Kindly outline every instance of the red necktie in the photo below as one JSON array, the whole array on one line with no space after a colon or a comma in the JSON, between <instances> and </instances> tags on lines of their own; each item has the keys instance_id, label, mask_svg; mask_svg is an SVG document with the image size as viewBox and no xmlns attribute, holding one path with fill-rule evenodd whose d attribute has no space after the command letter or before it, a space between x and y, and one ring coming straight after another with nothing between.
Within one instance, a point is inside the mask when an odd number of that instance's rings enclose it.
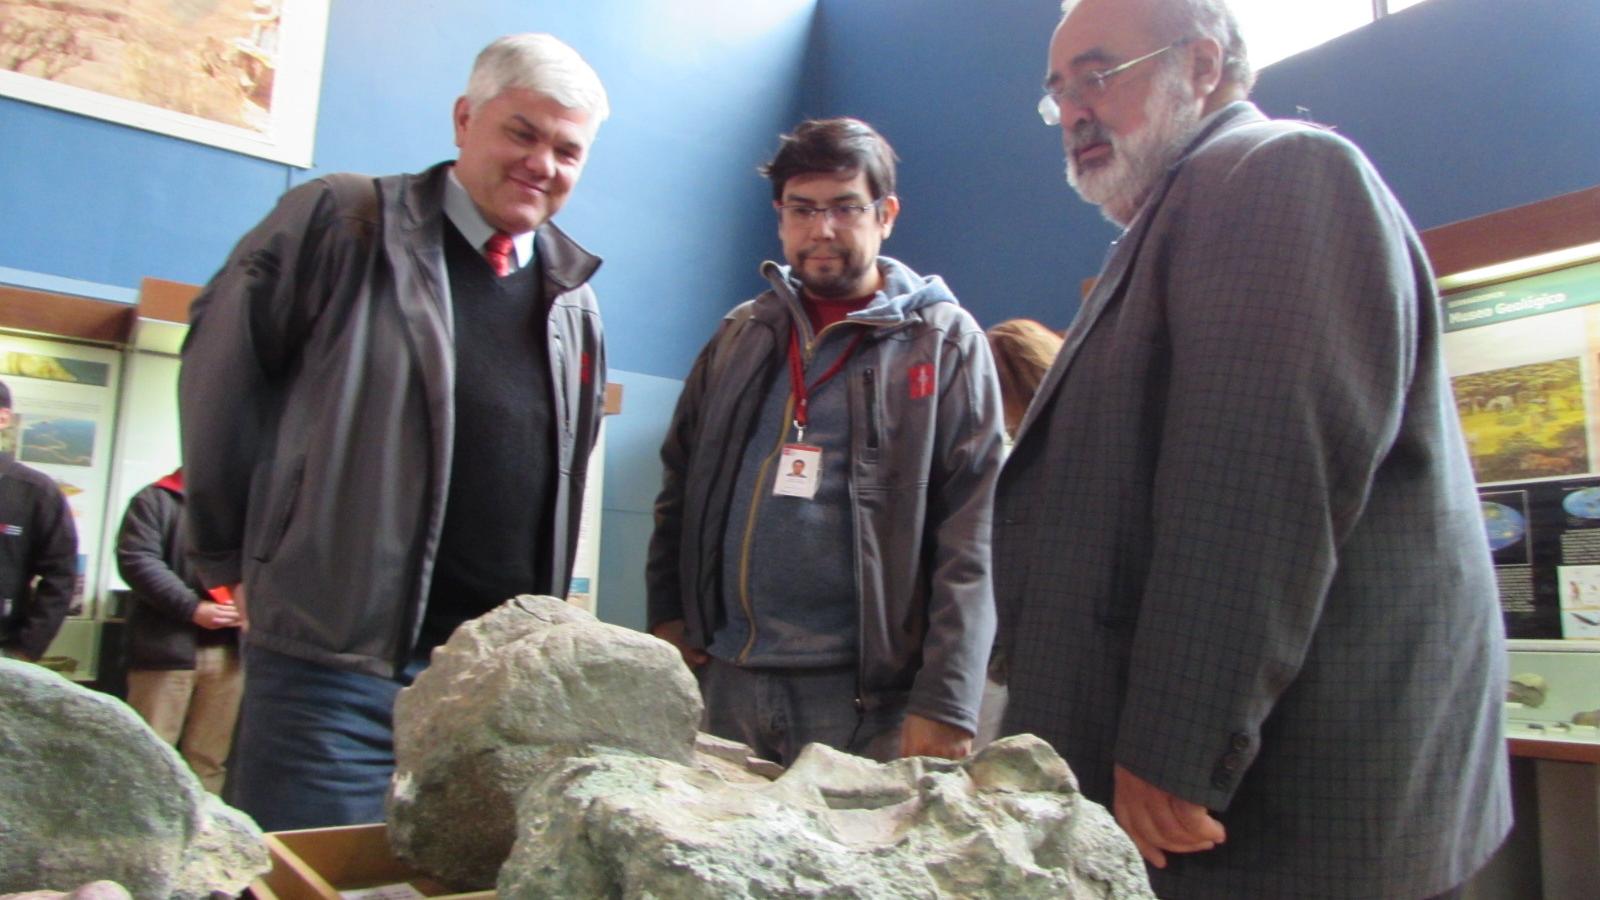
<instances>
[{"instance_id":1,"label":"red necktie","mask_svg":"<svg viewBox=\"0 0 1600 900\"><path fill-rule=\"evenodd\" d=\"M487 241L484 248L484 255L498 277L503 277L512 271L512 261L513 241L504 231L496 231Z\"/></svg>"}]
</instances>

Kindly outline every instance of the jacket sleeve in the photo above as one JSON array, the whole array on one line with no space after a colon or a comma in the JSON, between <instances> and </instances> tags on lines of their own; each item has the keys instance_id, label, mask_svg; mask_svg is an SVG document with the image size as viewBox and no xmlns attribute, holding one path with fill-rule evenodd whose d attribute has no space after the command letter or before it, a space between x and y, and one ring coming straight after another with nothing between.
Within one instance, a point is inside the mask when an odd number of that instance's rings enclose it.
<instances>
[{"instance_id":1,"label":"jacket sleeve","mask_svg":"<svg viewBox=\"0 0 1600 900\"><path fill-rule=\"evenodd\" d=\"M29 549L32 557L30 570L37 578L32 593L32 600L23 614L20 626L16 631L15 642L25 654L37 658L44 654L70 611L77 577L77 533L66 497L58 490L46 488L38 495L33 514L33 532L39 540Z\"/></svg>"},{"instance_id":2,"label":"jacket sleeve","mask_svg":"<svg viewBox=\"0 0 1600 900\"><path fill-rule=\"evenodd\" d=\"M1263 729L1285 689L1296 679L1317 634L1346 540L1371 499L1375 474L1393 448L1416 365L1418 303L1428 301L1426 264L1410 254L1406 220L1357 150L1329 134L1305 133L1274 137L1222 172L1204 170L1172 186L1186 230L1169 238L1164 263L1169 265L1170 395L1150 427L1160 429L1161 454L1155 465L1152 553L1139 607L1114 755L1118 763L1162 789L1214 809L1225 809L1261 746Z\"/></svg>"},{"instance_id":3,"label":"jacket sleeve","mask_svg":"<svg viewBox=\"0 0 1600 900\"><path fill-rule=\"evenodd\" d=\"M208 587L240 582L251 480L260 465L271 456L283 395L285 376L294 369L310 328L337 279L332 272L358 249L356 241L345 239L353 228L337 214L334 191L323 181L313 181L285 193L274 210L243 238L192 305L190 329L183 348L179 385L179 405L186 488L187 537L198 576Z\"/></svg>"},{"instance_id":4,"label":"jacket sleeve","mask_svg":"<svg viewBox=\"0 0 1600 900\"><path fill-rule=\"evenodd\" d=\"M711 376L712 359L730 322L725 318L713 337L702 349L685 382L660 451L663 468L662 487L654 505L654 529L649 543L646 566L647 628L652 629L664 622L685 618L684 598L681 593L680 558L686 476L695 443L701 407Z\"/></svg>"},{"instance_id":5,"label":"jacket sleeve","mask_svg":"<svg viewBox=\"0 0 1600 900\"><path fill-rule=\"evenodd\" d=\"M994 490L1003 454L1003 421L997 375L987 340L970 317L963 313L961 330L946 340L941 376L936 444L929 474L928 530L931 539L930 592L922 660L908 703L908 712L976 732L977 720L996 624L991 566L991 527Z\"/></svg>"},{"instance_id":6,"label":"jacket sleeve","mask_svg":"<svg viewBox=\"0 0 1600 900\"><path fill-rule=\"evenodd\" d=\"M168 564L170 547L165 546L174 529L168 518L181 515L181 508L177 502L161 495L161 487L148 486L131 500L120 526L116 546L118 573L137 594L140 602L176 622L190 622L202 598L179 577Z\"/></svg>"}]
</instances>

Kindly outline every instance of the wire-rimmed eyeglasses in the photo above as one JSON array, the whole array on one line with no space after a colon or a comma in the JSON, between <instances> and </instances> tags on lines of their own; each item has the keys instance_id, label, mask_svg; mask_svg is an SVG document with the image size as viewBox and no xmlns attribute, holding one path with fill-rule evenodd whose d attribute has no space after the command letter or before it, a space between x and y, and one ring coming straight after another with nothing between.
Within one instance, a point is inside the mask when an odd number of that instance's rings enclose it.
<instances>
[{"instance_id":1,"label":"wire-rimmed eyeglasses","mask_svg":"<svg viewBox=\"0 0 1600 900\"><path fill-rule=\"evenodd\" d=\"M1155 58L1173 49L1188 43L1188 38L1170 44L1151 52L1107 69L1090 71L1047 89L1037 104L1037 110L1044 124L1055 127L1061 123L1061 99L1065 99L1075 107L1081 108L1094 105L1105 97L1110 79L1142 63Z\"/></svg>"},{"instance_id":2,"label":"wire-rimmed eyeglasses","mask_svg":"<svg viewBox=\"0 0 1600 900\"><path fill-rule=\"evenodd\" d=\"M779 205L777 209L783 222L795 225L809 225L815 222L821 217L826 217L836 228L857 224L870 212L876 210L885 198L880 197L867 204L848 204L820 207L803 204Z\"/></svg>"}]
</instances>

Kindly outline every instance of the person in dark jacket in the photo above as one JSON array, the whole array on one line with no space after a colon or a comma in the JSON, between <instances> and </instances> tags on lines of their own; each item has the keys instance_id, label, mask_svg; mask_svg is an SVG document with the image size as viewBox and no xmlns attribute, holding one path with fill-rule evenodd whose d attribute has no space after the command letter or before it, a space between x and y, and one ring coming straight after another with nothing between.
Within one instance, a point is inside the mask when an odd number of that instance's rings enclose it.
<instances>
[{"instance_id":1,"label":"person in dark jacket","mask_svg":"<svg viewBox=\"0 0 1600 900\"><path fill-rule=\"evenodd\" d=\"M458 157L419 173L378 177L336 172L296 187L244 238L193 304L179 385L191 559L206 586L237 585L247 678L225 797L269 831L381 821L393 766L393 700L457 626L520 593L566 596L570 585L588 465L603 413L605 350L598 305L589 281L601 263L551 222L578 183L609 102L599 78L575 50L548 34L518 34L496 40L481 52L453 116Z\"/></svg>"},{"instance_id":2,"label":"person in dark jacket","mask_svg":"<svg viewBox=\"0 0 1600 900\"><path fill-rule=\"evenodd\" d=\"M964 757L971 748L994 626L989 547L991 500L1002 449L1001 394L983 332L939 276L924 276L879 252L899 213L893 150L877 131L858 119L841 118L801 122L765 168L788 267L769 262L760 267L771 288L730 312L694 364L661 449L664 468L647 568L648 626L700 671L707 732L746 743L761 757L789 766L810 742L881 760L907 756Z\"/></svg>"},{"instance_id":3,"label":"person in dark jacket","mask_svg":"<svg viewBox=\"0 0 1600 900\"><path fill-rule=\"evenodd\" d=\"M71 609L77 572L77 536L68 501L50 477L11 458L0 456L0 650L5 656L36 661L42 657ZM11 427L14 419L10 389L0 381L0 432Z\"/></svg>"},{"instance_id":4,"label":"person in dark jacket","mask_svg":"<svg viewBox=\"0 0 1600 900\"><path fill-rule=\"evenodd\" d=\"M116 546L118 571L135 595L128 617L128 702L162 738L177 747L208 791L220 793L243 683L238 651L239 616L225 588L206 591L186 558L183 521L183 477L180 469L146 487L133 497L122 520Z\"/></svg>"}]
</instances>

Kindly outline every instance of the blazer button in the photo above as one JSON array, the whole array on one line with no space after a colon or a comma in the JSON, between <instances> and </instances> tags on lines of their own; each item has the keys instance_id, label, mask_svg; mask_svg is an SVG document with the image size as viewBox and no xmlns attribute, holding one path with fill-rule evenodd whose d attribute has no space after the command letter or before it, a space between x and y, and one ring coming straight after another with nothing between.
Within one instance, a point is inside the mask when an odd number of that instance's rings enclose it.
<instances>
[{"instance_id":1,"label":"blazer button","mask_svg":"<svg viewBox=\"0 0 1600 900\"><path fill-rule=\"evenodd\" d=\"M1250 737L1243 733L1234 733L1231 737L1231 745L1234 750L1241 751L1249 749L1251 745Z\"/></svg>"},{"instance_id":2,"label":"blazer button","mask_svg":"<svg viewBox=\"0 0 1600 900\"><path fill-rule=\"evenodd\" d=\"M1211 782L1216 789L1226 790L1232 786L1232 780L1230 776L1219 768L1213 775Z\"/></svg>"},{"instance_id":3,"label":"blazer button","mask_svg":"<svg viewBox=\"0 0 1600 900\"><path fill-rule=\"evenodd\" d=\"M1220 766L1222 770L1229 773L1233 773L1239 771L1243 766L1244 762L1244 758L1242 754L1235 752L1229 752L1223 756Z\"/></svg>"}]
</instances>

